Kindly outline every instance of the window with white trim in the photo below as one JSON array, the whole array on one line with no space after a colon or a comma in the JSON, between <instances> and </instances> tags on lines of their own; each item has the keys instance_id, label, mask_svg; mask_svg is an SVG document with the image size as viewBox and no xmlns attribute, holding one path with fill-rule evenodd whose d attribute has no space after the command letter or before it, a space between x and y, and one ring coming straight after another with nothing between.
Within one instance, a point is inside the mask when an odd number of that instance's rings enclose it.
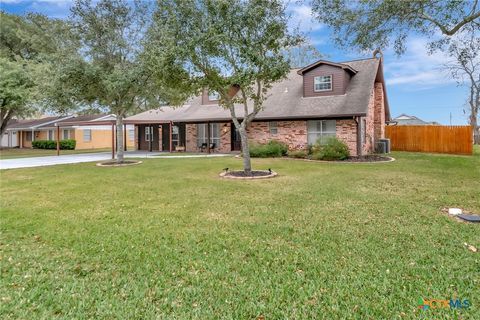
<instances>
[{"instance_id":1,"label":"window with white trim","mask_svg":"<svg viewBox=\"0 0 480 320\"><path fill-rule=\"evenodd\" d=\"M278 131L277 122L275 121L270 121L269 124L269 130L270 134L275 135L279 132Z\"/></svg>"},{"instance_id":2,"label":"window with white trim","mask_svg":"<svg viewBox=\"0 0 480 320\"><path fill-rule=\"evenodd\" d=\"M47 133L47 140L54 140L54 130L48 130Z\"/></svg>"},{"instance_id":3,"label":"window with white trim","mask_svg":"<svg viewBox=\"0 0 480 320\"><path fill-rule=\"evenodd\" d=\"M63 140L70 139L70 130L66 129L64 129L63 132Z\"/></svg>"},{"instance_id":4,"label":"window with white trim","mask_svg":"<svg viewBox=\"0 0 480 320\"><path fill-rule=\"evenodd\" d=\"M209 91L208 96L209 101L214 101L219 100L220 97L218 92L214 91Z\"/></svg>"},{"instance_id":5,"label":"window with white trim","mask_svg":"<svg viewBox=\"0 0 480 320\"><path fill-rule=\"evenodd\" d=\"M332 77L331 75L327 75L325 76L318 76L314 77L314 91L317 92L328 91L332 90Z\"/></svg>"},{"instance_id":6,"label":"window with white trim","mask_svg":"<svg viewBox=\"0 0 480 320\"><path fill-rule=\"evenodd\" d=\"M318 140L320 144L325 144L328 140L328 138L336 136L336 120L311 120L307 122L307 141L309 145L314 145Z\"/></svg>"},{"instance_id":7,"label":"window with white trim","mask_svg":"<svg viewBox=\"0 0 480 320\"><path fill-rule=\"evenodd\" d=\"M133 129L132 129L131 130L130 129L128 133L129 137L129 141L134 141L135 134L135 130Z\"/></svg>"},{"instance_id":8,"label":"window with white trim","mask_svg":"<svg viewBox=\"0 0 480 320\"><path fill-rule=\"evenodd\" d=\"M90 142L91 140L91 129L84 129L83 132L83 141L86 142Z\"/></svg>"},{"instance_id":9,"label":"window with white trim","mask_svg":"<svg viewBox=\"0 0 480 320\"><path fill-rule=\"evenodd\" d=\"M208 124L205 123L201 124L197 124L197 146L201 148L202 144L207 143L208 138L207 133L207 125ZM211 123L210 126L210 143L215 143L215 148L218 148L220 145L220 125L217 123Z\"/></svg>"},{"instance_id":10,"label":"window with white trim","mask_svg":"<svg viewBox=\"0 0 480 320\"><path fill-rule=\"evenodd\" d=\"M153 135L152 137L153 130L150 130L154 128L149 127L151 126L146 126L145 129L145 141L153 141Z\"/></svg>"}]
</instances>

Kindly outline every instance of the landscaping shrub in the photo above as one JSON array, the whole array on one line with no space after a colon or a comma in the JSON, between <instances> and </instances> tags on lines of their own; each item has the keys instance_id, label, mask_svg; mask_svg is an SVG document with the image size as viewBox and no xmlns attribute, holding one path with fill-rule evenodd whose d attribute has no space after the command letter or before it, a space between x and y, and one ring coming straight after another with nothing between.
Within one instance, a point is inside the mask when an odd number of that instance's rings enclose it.
<instances>
[{"instance_id":1,"label":"landscaping shrub","mask_svg":"<svg viewBox=\"0 0 480 320\"><path fill-rule=\"evenodd\" d=\"M288 152L288 156L294 158L307 158L308 155L307 151L301 150L297 150L299 151L290 151Z\"/></svg>"},{"instance_id":2,"label":"landscaping shrub","mask_svg":"<svg viewBox=\"0 0 480 320\"><path fill-rule=\"evenodd\" d=\"M250 148L250 156L253 157L265 158L272 157L279 157L287 155L288 150L288 146L281 142L275 140L271 140L266 144L252 144Z\"/></svg>"},{"instance_id":3,"label":"landscaping shrub","mask_svg":"<svg viewBox=\"0 0 480 320\"><path fill-rule=\"evenodd\" d=\"M318 141L313 149L312 159L319 160L329 160L327 161L343 160L347 159L350 155L348 147L345 142L335 137L330 137L325 145L320 145Z\"/></svg>"},{"instance_id":4,"label":"landscaping shrub","mask_svg":"<svg viewBox=\"0 0 480 320\"><path fill-rule=\"evenodd\" d=\"M57 145L56 146L56 141L52 140L34 140L36 141L32 141L32 144L33 148L42 149L56 149ZM65 140L61 140L60 143L60 149L65 150L74 150L76 146L76 140L72 139L67 139Z\"/></svg>"}]
</instances>

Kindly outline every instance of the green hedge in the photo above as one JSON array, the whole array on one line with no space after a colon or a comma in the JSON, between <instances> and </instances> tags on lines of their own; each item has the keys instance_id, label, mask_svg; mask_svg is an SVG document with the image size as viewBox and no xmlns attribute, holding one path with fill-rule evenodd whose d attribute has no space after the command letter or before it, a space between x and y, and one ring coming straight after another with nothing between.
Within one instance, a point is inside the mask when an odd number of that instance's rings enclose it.
<instances>
[{"instance_id":1,"label":"green hedge","mask_svg":"<svg viewBox=\"0 0 480 320\"><path fill-rule=\"evenodd\" d=\"M345 142L335 137L328 138L327 144L321 145L320 140L313 146L311 158L315 160L329 160L327 161L343 160L347 159L350 155L348 147Z\"/></svg>"},{"instance_id":2,"label":"green hedge","mask_svg":"<svg viewBox=\"0 0 480 320\"><path fill-rule=\"evenodd\" d=\"M286 156L288 151L288 146L284 143L275 140L271 140L266 144L252 144L250 147L250 156L253 157L265 158L272 157L279 157Z\"/></svg>"},{"instance_id":3,"label":"green hedge","mask_svg":"<svg viewBox=\"0 0 480 320\"><path fill-rule=\"evenodd\" d=\"M32 142L32 144L33 148L42 149L55 149L57 148L57 144L55 140L36 140ZM65 150L74 150L76 146L76 140L72 139L68 139L64 140L60 140L60 149Z\"/></svg>"}]
</instances>

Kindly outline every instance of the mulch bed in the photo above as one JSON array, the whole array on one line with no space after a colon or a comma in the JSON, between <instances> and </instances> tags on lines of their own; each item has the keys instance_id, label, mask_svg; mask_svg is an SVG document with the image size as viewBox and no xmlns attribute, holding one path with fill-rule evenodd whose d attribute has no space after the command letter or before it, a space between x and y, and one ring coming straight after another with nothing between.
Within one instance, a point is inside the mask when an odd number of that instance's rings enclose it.
<instances>
[{"instance_id":1,"label":"mulch bed","mask_svg":"<svg viewBox=\"0 0 480 320\"><path fill-rule=\"evenodd\" d=\"M259 170L253 170L250 175L248 175L243 171L228 171L225 175L225 176L244 177L254 177L267 176L271 175L271 172L267 171Z\"/></svg>"},{"instance_id":2,"label":"mulch bed","mask_svg":"<svg viewBox=\"0 0 480 320\"><path fill-rule=\"evenodd\" d=\"M242 179L246 180L251 179L265 179L272 178L278 175L277 174L277 173L273 171L261 170L253 170L252 169L251 174L246 174L243 170L240 170L236 171L232 171L222 172L219 176L223 178L236 179Z\"/></svg>"},{"instance_id":3,"label":"mulch bed","mask_svg":"<svg viewBox=\"0 0 480 320\"><path fill-rule=\"evenodd\" d=\"M96 164L97 166L106 167L118 167L134 165L143 163L141 162L143 161L133 160L125 160L119 163L116 161L111 161L101 162Z\"/></svg>"}]
</instances>

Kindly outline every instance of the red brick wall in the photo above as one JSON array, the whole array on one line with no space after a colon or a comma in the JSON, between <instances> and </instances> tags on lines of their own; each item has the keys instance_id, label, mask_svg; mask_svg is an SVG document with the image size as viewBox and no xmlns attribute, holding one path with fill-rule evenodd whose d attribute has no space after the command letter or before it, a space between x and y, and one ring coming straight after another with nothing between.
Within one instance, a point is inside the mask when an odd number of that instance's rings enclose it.
<instances>
[{"instance_id":1,"label":"red brick wall","mask_svg":"<svg viewBox=\"0 0 480 320\"><path fill-rule=\"evenodd\" d=\"M365 118L366 127L365 130L365 137L363 137L363 152L364 154L368 154L373 152L374 144L374 101L375 103L374 91L372 91L370 97L367 113L367 115Z\"/></svg>"},{"instance_id":2,"label":"red brick wall","mask_svg":"<svg viewBox=\"0 0 480 320\"><path fill-rule=\"evenodd\" d=\"M344 141L347 145L350 151L350 155L355 156L357 155L357 123L352 119L343 119L336 121L336 135L339 139Z\"/></svg>"},{"instance_id":3,"label":"red brick wall","mask_svg":"<svg viewBox=\"0 0 480 320\"><path fill-rule=\"evenodd\" d=\"M299 150L307 148L307 132L306 121L277 121L277 134L270 134L269 126L269 122L252 122L247 132L249 140L259 143L266 143L271 140L276 140L284 142L288 145L290 150Z\"/></svg>"},{"instance_id":4,"label":"red brick wall","mask_svg":"<svg viewBox=\"0 0 480 320\"><path fill-rule=\"evenodd\" d=\"M375 97L374 104L374 136L375 142L385 137L385 109L383 89L383 84L379 82L375 83L374 92Z\"/></svg>"}]
</instances>

